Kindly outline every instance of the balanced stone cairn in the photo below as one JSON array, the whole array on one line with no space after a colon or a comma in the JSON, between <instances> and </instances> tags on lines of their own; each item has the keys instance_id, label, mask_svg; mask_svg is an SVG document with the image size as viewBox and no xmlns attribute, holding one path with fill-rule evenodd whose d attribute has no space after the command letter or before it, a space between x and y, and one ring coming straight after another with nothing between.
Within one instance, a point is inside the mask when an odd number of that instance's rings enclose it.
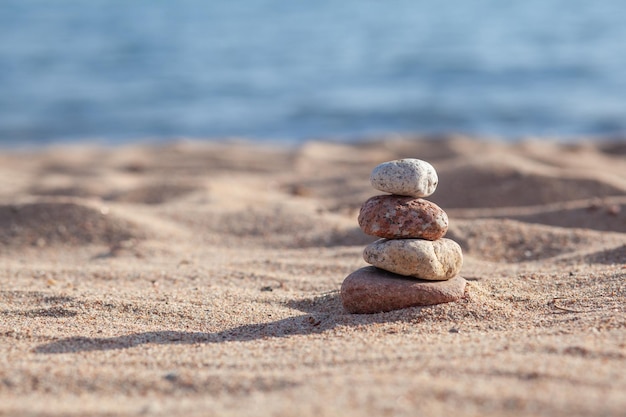
<instances>
[{"instance_id":1,"label":"balanced stone cairn","mask_svg":"<svg viewBox=\"0 0 626 417\"><path fill-rule=\"evenodd\" d=\"M371 173L370 182L375 189L389 194L375 196L367 200L361 208L358 219L361 229L367 234L381 238L366 247L363 254L365 261L373 266L361 268L346 277L341 288L343 306L351 313L372 313L390 311L415 306L430 305L454 301L463 297L466 281L458 275L463 262L461 247L455 241L443 237L448 230L448 216L438 205L421 198L433 194L439 182L435 169L427 162L417 159L401 159L380 164Z\"/></svg>"}]
</instances>

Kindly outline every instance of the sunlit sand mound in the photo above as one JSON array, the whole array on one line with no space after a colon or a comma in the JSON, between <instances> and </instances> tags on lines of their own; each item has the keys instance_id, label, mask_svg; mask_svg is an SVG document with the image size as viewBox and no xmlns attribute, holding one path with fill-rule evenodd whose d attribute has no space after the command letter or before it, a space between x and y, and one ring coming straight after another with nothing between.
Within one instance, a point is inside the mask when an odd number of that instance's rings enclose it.
<instances>
[{"instance_id":1,"label":"sunlit sand mound","mask_svg":"<svg viewBox=\"0 0 626 417\"><path fill-rule=\"evenodd\" d=\"M532 206L471 209L454 209L449 211L454 218L507 218L529 223L535 223L559 227L587 229L614 232L626 232L626 197L609 197L605 198L597 198Z\"/></svg>"},{"instance_id":2,"label":"sunlit sand mound","mask_svg":"<svg viewBox=\"0 0 626 417\"><path fill-rule=\"evenodd\" d=\"M100 209L75 202L52 202L49 201L0 206L0 245L12 247L29 246L34 245L39 247L62 244L67 245L81 245L93 243L106 244L113 244L133 238L141 238L144 234L141 229L132 223L108 214L107 208Z\"/></svg>"},{"instance_id":3,"label":"sunlit sand mound","mask_svg":"<svg viewBox=\"0 0 626 417\"><path fill-rule=\"evenodd\" d=\"M543 170L516 166L505 161L480 160L456 161L444 164L438 169L440 185L432 199L441 206L450 208L511 207L545 204L560 201L566 201L622 195L626 194L626 188L618 184L612 184L594 177L581 175L576 177L557 172L552 169Z\"/></svg>"},{"instance_id":4,"label":"sunlit sand mound","mask_svg":"<svg viewBox=\"0 0 626 417\"><path fill-rule=\"evenodd\" d=\"M601 243L605 240L614 241L615 237L606 237L600 232L593 232L582 229L569 229L526 223L505 219L484 219L462 220L458 219L452 223L447 236L459 242L467 255L480 259L497 262L523 262L541 260L591 247Z\"/></svg>"},{"instance_id":5,"label":"sunlit sand mound","mask_svg":"<svg viewBox=\"0 0 626 417\"><path fill-rule=\"evenodd\" d=\"M86 181L82 181L82 184L76 184L65 186L43 186L40 184L30 190L31 194L39 196L75 197L88 198L100 198L104 200L111 201L152 205L161 204L180 198L197 190L199 188L192 185L186 184L171 184L157 179L144 185L138 185L133 187L120 189L110 189L113 187L104 187L90 186Z\"/></svg>"},{"instance_id":6,"label":"sunlit sand mound","mask_svg":"<svg viewBox=\"0 0 626 417\"><path fill-rule=\"evenodd\" d=\"M266 206L251 207L240 210L224 211L210 208L206 210L171 214L173 219L191 230L195 236L204 242L226 246L252 245L262 247L289 248L301 248L315 246L328 246L361 245L371 242L373 238L367 236L349 219L326 212L316 212L314 208L278 204Z\"/></svg>"},{"instance_id":7,"label":"sunlit sand mound","mask_svg":"<svg viewBox=\"0 0 626 417\"><path fill-rule=\"evenodd\" d=\"M178 184L161 183L157 184L149 184L126 190L114 192L104 198L108 200L120 202L146 204L151 205L162 204L180 198L193 192L200 188L191 185L183 184Z\"/></svg>"},{"instance_id":8,"label":"sunlit sand mound","mask_svg":"<svg viewBox=\"0 0 626 417\"><path fill-rule=\"evenodd\" d=\"M278 172L292 162L293 156L291 151L276 147L260 145L250 141L201 142L183 140L158 146L143 147L139 146L130 146L124 149L124 154L115 153L115 158L109 163L116 171L137 174L156 176L163 175L170 178L174 176L181 177L206 177L222 171L253 173L257 174Z\"/></svg>"},{"instance_id":9,"label":"sunlit sand mound","mask_svg":"<svg viewBox=\"0 0 626 417\"><path fill-rule=\"evenodd\" d=\"M622 244L610 249L597 251L587 255L583 256L583 261L592 264L596 264L619 265L623 267L626 266L626 244Z\"/></svg>"}]
</instances>

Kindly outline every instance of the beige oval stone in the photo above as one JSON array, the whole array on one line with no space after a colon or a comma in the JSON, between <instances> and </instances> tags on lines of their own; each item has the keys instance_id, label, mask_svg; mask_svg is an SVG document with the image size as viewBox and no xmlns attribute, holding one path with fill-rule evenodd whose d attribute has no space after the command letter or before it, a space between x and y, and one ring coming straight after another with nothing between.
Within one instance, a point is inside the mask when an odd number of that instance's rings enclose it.
<instances>
[{"instance_id":1,"label":"beige oval stone","mask_svg":"<svg viewBox=\"0 0 626 417\"><path fill-rule=\"evenodd\" d=\"M358 222L361 228L366 234L388 239L413 238L435 240L444 236L448 229L448 217L444 210L432 202L422 199L396 195L380 195L369 198L362 206L358 218Z\"/></svg>"},{"instance_id":2,"label":"beige oval stone","mask_svg":"<svg viewBox=\"0 0 626 417\"><path fill-rule=\"evenodd\" d=\"M346 277L341 287L341 295L343 306L348 312L356 314L368 314L396 310L411 307L432 305L456 301L464 297L465 292L466 280L460 276L444 281L430 281L410 279L399 275L370 266L359 269Z\"/></svg>"},{"instance_id":3,"label":"beige oval stone","mask_svg":"<svg viewBox=\"0 0 626 417\"><path fill-rule=\"evenodd\" d=\"M463 257L461 248L454 240L443 238L435 241L416 239L380 239L372 243L365 248L363 254L364 260L374 266L404 276L409 276L426 280L449 280L459 273L463 263Z\"/></svg>"},{"instance_id":4,"label":"beige oval stone","mask_svg":"<svg viewBox=\"0 0 626 417\"><path fill-rule=\"evenodd\" d=\"M438 182L438 176L433 166L429 163L420 159L410 158L396 160L383 163L375 167L370 176L371 185L376 189L381 191L399 195L417 197L427 197L435 192Z\"/></svg>"}]
</instances>

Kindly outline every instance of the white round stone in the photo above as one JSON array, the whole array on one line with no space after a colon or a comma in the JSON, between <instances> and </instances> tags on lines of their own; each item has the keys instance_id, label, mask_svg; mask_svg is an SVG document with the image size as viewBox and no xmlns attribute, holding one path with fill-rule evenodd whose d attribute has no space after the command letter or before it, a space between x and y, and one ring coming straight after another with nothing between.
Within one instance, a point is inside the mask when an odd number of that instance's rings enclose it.
<instances>
[{"instance_id":1,"label":"white round stone","mask_svg":"<svg viewBox=\"0 0 626 417\"><path fill-rule=\"evenodd\" d=\"M457 275L462 267L463 259L461 247L451 239L442 238L434 241L419 239L380 239L367 246L363 253L363 257L366 262L378 268L404 276L409 276L426 280L448 280Z\"/></svg>"},{"instance_id":2,"label":"white round stone","mask_svg":"<svg viewBox=\"0 0 626 417\"><path fill-rule=\"evenodd\" d=\"M438 183L437 173L432 165L425 161L412 158L407 158L383 163L374 168L371 174L370 179L371 184L375 189L393 194L416 197L426 197L434 193Z\"/></svg>"}]
</instances>

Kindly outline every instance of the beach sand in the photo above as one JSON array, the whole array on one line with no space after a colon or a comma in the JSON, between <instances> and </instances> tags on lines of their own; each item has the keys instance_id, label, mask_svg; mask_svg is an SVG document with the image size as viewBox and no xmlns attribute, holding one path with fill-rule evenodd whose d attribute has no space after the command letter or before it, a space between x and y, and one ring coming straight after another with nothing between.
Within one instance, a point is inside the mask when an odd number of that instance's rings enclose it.
<instances>
[{"instance_id":1,"label":"beach sand","mask_svg":"<svg viewBox=\"0 0 626 417\"><path fill-rule=\"evenodd\" d=\"M626 144L622 142L527 140L513 143L454 137L440 138L396 137L353 144L312 141L290 149L237 141L216 142L179 141L164 145L138 145L121 147L59 146L36 151L4 151L0 153L0 415L87 416L134 415L185 416L374 416L625 416L626 400ZM362 258L363 247L374 239L361 233L356 220L360 204L378 192L369 185L369 172L380 163L405 156L429 160L439 172L439 188L430 198L447 212L451 221L447 236L460 243L466 256L461 275L468 280L465 299L453 303L368 315L349 315L342 307L338 288L349 273L366 265Z\"/></svg>"}]
</instances>

